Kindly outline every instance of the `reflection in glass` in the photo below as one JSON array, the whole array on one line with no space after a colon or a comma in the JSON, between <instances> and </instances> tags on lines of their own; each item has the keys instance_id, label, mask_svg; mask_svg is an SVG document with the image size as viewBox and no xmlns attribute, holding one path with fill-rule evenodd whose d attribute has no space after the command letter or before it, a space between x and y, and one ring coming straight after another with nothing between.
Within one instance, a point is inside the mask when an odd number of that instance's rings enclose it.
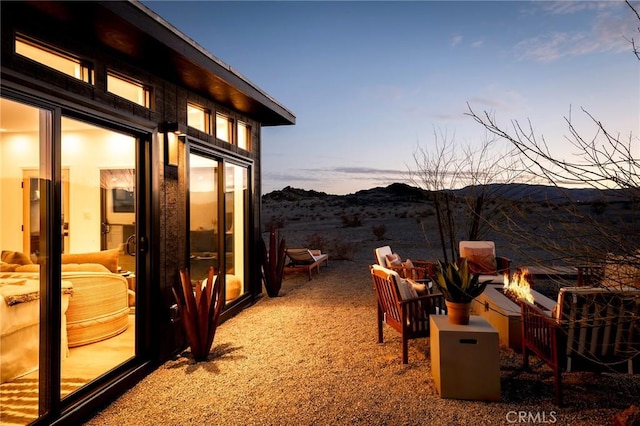
<instances>
[{"instance_id":1,"label":"reflection in glass","mask_svg":"<svg viewBox=\"0 0 640 426\"><path fill-rule=\"evenodd\" d=\"M226 292L227 302L234 300L245 292L245 248L246 230L245 222L248 194L247 184L248 178L248 170L243 167L231 164L225 164L225 246L227 263Z\"/></svg>"},{"instance_id":2,"label":"reflection in glass","mask_svg":"<svg viewBox=\"0 0 640 426\"><path fill-rule=\"evenodd\" d=\"M27 424L38 418L40 321L46 321L46 317L40 315L40 286L41 276L37 258L50 255L42 250L47 246L41 243L40 235L45 235L46 217L46 206L41 206L41 196L50 185L46 170L40 170L41 149L50 139L51 135L39 129L47 129L52 116L49 112L5 99L0 99L0 227L0 250L2 254L0 265L0 284L5 291L0 297L0 392L3 396L3 401L0 405L0 420L17 424ZM62 283L62 319L70 298L68 283ZM66 335L63 321L61 353L63 360L68 354L65 339ZM9 404L5 402L4 395L19 395Z\"/></svg>"},{"instance_id":3,"label":"reflection in glass","mask_svg":"<svg viewBox=\"0 0 640 426\"><path fill-rule=\"evenodd\" d=\"M206 278L210 267L214 267L214 273L220 268L218 252L218 201L217 197L218 191L218 162L192 153L190 154L189 193L190 204L189 233L190 255L190 275L193 282L200 282Z\"/></svg>"},{"instance_id":4,"label":"reflection in glass","mask_svg":"<svg viewBox=\"0 0 640 426\"><path fill-rule=\"evenodd\" d=\"M69 358L61 364L62 389L69 380L81 384L88 383L118 366L135 355L135 316L136 270L135 253L127 252L127 241L135 232L136 207L135 203L136 183L135 154L136 138L67 118L62 118L62 163L69 173L63 176L67 190L68 213L64 232L68 239L62 258L62 279L73 284L73 294L66 317L68 334Z\"/></svg>"}]
</instances>

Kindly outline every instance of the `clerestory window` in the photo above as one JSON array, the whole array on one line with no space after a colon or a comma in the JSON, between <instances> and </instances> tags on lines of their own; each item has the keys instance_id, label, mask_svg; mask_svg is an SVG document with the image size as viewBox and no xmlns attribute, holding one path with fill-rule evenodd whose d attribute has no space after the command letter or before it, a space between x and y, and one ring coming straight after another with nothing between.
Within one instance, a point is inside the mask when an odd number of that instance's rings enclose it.
<instances>
[{"instance_id":1,"label":"clerestory window","mask_svg":"<svg viewBox=\"0 0 640 426\"><path fill-rule=\"evenodd\" d=\"M92 65L66 52L47 46L43 43L18 35L15 40L15 50L17 54L68 75L90 84L94 84L94 73Z\"/></svg>"},{"instance_id":2,"label":"clerestory window","mask_svg":"<svg viewBox=\"0 0 640 426\"><path fill-rule=\"evenodd\" d=\"M107 72L107 91L144 107L146 108L150 108L150 91L148 87L136 81L112 72Z\"/></svg>"}]
</instances>

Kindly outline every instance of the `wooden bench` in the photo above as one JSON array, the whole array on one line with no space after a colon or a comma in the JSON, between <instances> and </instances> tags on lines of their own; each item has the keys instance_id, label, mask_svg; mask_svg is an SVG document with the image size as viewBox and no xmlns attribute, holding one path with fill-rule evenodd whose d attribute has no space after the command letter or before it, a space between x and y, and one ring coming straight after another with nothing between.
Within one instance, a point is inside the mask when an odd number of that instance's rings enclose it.
<instances>
[{"instance_id":1,"label":"wooden bench","mask_svg":"<svg viewBox=\"0 0 640 426\"><path fill-rule=\"evenodd\" d=\"M554 316L550 316L537 307L525 301L520 300L522 320L522 348L524 368L529 368L529 355L534 354L550 366L554 374L554 383L555 403L562 406L562 373L580 370L593 371L625 371L632 375L640 370L640 290L632 289L618 290L590 287L565 287L560 290Z\"/></svg>"},{"instance_id":2,"label":"wooden bench","mask_svg":"<svg viewBox=\"0 0 640 426\"><path fill-rule=\"evenodd\" d=\"M370 271L377 301L378 343L383 343L383 329L385 323L401 334L402 342L402 364L408 364L408 340L423 337L428 337L430 329L429 316L433 314L446 314L446 305L442 294L429 294L409 297L406 290L400 290L398 280L402 279L396 272L378 265L370 266Z\"/></svg>"},{"instance_id":3,"label":"wooden bench","mask_svg":"<svg viewBox=\"0 0 640 426\"><path fill-rule=\"evenodd\" d=\"M320 267L323 263L328 267L328 254L321 253L320 250L311 250L304 248L302 249L286 249L286 254L289 260L285 265L284 270L285 274L290 273L298 273L302 272L307 274L310 281L312 278L312 272L314 269L320 274Z\"/></svg>"}]
</instances>

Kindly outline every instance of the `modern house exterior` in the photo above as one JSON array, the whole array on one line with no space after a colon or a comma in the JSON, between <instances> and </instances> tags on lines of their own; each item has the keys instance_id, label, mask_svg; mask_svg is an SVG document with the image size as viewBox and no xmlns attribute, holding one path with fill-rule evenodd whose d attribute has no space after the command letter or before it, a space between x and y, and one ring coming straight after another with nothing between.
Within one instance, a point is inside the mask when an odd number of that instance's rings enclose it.
<instances>
[{"instance_id":1,"label":"modern house exterior","mask_svg":"<svg viewBox=\"0 0 640 426\"><path fill-rule=\"evenodd\" d=\"M194 285L205 278L210 266L225 286L224 320L254 303L262 294L259 256L262 126L295 125L293 113L142 4L131 1L88 2L1 2L0 153L0 319L1 420L25 424L67 424L79 421L132 386L161 363L186 348L185 336L177 314L172 287L178 282L180 269L189 268ZM17 387L35 397L4 398Z\"/></svg>"}]
</instances>

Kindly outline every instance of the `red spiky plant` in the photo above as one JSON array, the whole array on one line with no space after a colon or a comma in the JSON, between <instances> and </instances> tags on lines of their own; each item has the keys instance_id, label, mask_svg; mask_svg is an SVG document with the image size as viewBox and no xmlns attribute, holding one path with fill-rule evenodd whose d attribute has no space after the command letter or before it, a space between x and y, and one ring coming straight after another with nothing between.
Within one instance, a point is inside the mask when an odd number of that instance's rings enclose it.
<instances>
[{"instance_id":1,"label":"red spiky plant","mask_svg":"<svg viewBox=\"0 0 640 426\"><path fill-rule=\"evenodd\" d=\"M283 278L286 246L284 237L278 237L275 227L271 225L270 230L270 238L268 252L264 240L261 239L261 246L263 266L264 280L265 288L269 297L277 297L281 288Z\"/></svg>"},{"instance_id":2,"label":"red spiky plant","mask_svg":"<svg viewBox=\"0 0 640 426\"><path fill-rule=\"evenodd\" d=\"M180 285L175 284L172 289L178 308L179 313L193 357L196 362L206 361L213 343L221 312L225 302L223 295L223 285L222 280L214 279L214 268L210 267L207 280L204 286L199 283L193 288L188 270L183 268L180 272Z\"/></svg>"}]
</instances>

